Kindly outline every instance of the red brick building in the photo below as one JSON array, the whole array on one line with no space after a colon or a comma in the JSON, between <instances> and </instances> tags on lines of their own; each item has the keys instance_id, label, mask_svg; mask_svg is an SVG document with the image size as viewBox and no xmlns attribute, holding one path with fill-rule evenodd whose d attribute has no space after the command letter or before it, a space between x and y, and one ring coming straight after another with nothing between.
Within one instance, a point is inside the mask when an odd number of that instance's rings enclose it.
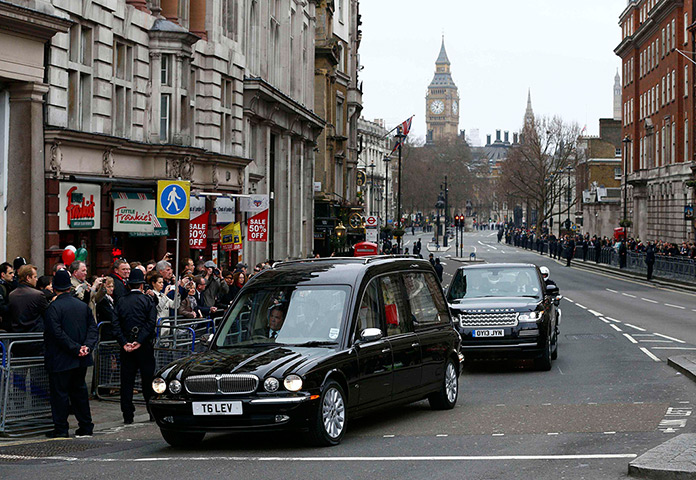
<instances>
[{"instance_id":1,"label":"red brick building","mask_svg":"<svg viewBox=\"0 0 696 480\"><path fill-rule=\"evenodd\" d=\"M622 60L622 120L624 143L623 161L627 171L622 184L627 197L626 216L632 223L628 234L643 239L660 239L676 242L694 238L694 225L684 219L684 206L694 204L694 189L691 182L694 178L694 124L695 119L693 81L696 76L694 60L694 0L632 0L620 16L622 40L614 51Z\"/></svg>"}]
</instances>

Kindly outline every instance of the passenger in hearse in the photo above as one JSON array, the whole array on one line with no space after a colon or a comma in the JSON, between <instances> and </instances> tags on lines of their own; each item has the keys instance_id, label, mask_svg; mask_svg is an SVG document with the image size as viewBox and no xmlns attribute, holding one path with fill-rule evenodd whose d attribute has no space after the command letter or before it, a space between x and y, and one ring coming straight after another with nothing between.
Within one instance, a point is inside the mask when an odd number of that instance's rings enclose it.
<instances>
[{"instance_id":1,"label":"passenger in hearse","mask_svg":"<svg viewBox=\"0 0 696 480\"><path fill-rule=\"evenodd\" d=\"M285 311L281 305L273 305L269 310L269 321L268 338L275 339L282 327L285 319Z\"/></svg>"}]
</instances>

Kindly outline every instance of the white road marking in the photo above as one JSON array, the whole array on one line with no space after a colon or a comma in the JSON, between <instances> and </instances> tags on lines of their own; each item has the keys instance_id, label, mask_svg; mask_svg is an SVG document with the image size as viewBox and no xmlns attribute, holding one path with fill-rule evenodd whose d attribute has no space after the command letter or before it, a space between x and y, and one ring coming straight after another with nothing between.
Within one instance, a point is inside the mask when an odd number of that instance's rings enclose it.
<instances>
[{"instance_id":1,"label":"white road marking","mask_svg":"<svg viewBox=\"0 0 696 480\"><path fill-rule=\"evenodd\" d=\"M622 323L622 322L611 317L607 316L604 317L611 321L618 323Z\"/></svg>"},{"instance_id":2,"label":"white road marking","mask_svg":"<svg viewBox=\"0 0 696 480\"><path fill-rule=\"evenodd\" d=\"M642 351L648 356L652 359L657 362L659 362L661 361L658 357L651 353L648 349L644 347L640 347L641 352Z\"/></svg>"},{"instance_id":3,"label":"white road marking","mask_svg":"<svg viewBox=\"0 0 696 480\"><path fill-rule=\"evenodd\" d=\"M389 435L383 435L383 438L393 438L396 436L392 434L387 434Z\"/></svg>"},{"instance_id":4,"label":"white road marking","mask_svg":"<svg viewBox=\"0 0 696 480\"><path fill-rule=\"evenodd\" d=\"M692 351L696 350L696 347L681 347L677 346L675 347L653 347L653 349L664 350L683 350Z\"/></svg>"},{"instance_id":5,"label":"white road marking","mask_svg":"<svg viewBox=\"0 0 696 480\"><path fill-rule=\"evenodd\" d=\"M668 340L663 340L649 339L647 340L640 340L640 343L672 343L672 341Z\"/></svg>"},{"instance_id":6,"label":"white road marking","mask_svg":"<svg viewBox=\"0 0 696 480\"><path fill-rule=\"evenodd\" d=\"M573 300L567 297L564 297L564 299L571 303L576 303Z\"/></svg>"},{"instance_id":7,"label":"white road marking","mask_svg":"<svg viewBox=\"0 0 696 480\"><path fill-rule=\"evenodd\" d=\"M622 332L621 328L618 327L618 326L614 324L610 324L610 326L614 329L619 332Z\"/></svg>"},{"instance_id":8,"label":"white road marking","mask_svg":"<svg viewBox=\"0 0 696 480\"><path fill-rule=\"evenodd\" d=\"M679 309L683 309L684 311L685 307L683 306L682 306L670 304L665 303L664 305L670 307Z\"/></svg>"},{"instance_id":9,"label":"white road marking","mask_svg":"<svg viewBox=\"0 0 696 480\"><path fill-rule=\"evenodd\" d=\"M631 343L636 344L639 342L633 338L630 334L626 333L624 333L624 335Z\"/></svg>"},{"instance_id":10,"label":"white road marking","mask_svg":"<svg viewBox=\"0 0 696 480\"><path fill-rule=\"evenodd\" d=\"M609 435L616 434L616 432L614 431L607 431L602 433L606 434L604 435Z\"/></svg>"},{"instance_id":11,"label":"white road marking","mask_svg":"<svg viewBox=\"0 0 696 480\"><path fill-rule=\"evenodd\" d=\"M603 315L603 314L598 312L594 310L593 310L589 309L591 310L587 310L591 313L598 317L604 316Z\"/></svg>"},{"instance_id":12,"label":"white road marking","mask_svg":"<svg viewBox=\"0 0 696 480\"><path fill-rule=\"evenodd\" d=\"M624 325L625 325L639 331L644 332L647 330L645 329L628 323L624 323Z\"/></svg>"},{"instance_id":13,"label":"white road marking","mask_svg":"<svg viewBox=\"0 0 696 480\"><path fill-rule=\"evenodd\" d=\"M439 456L386 456L382 457L370 456L351 456L339 457L335 456L315 457L301 457L221 456L189 457L184 456L132 458L112 458L90 457L86 458L62 456L39 457L35 456L0 455L0 459L41 460L53 460L77 463L113 463L136 462L170 462L184 460L188 461L209 462L221 461L230 462L297 462L318 463L341 462L368 462L372 461L385 462L401 462L476 461L527 460L531 461L546 460L558 460L562 461L575 460L631 459L636 458L637 454L622 454L578 454L556 455L513 455L467 456L461 455ZM505 434L493 434L493 436L502 436Z\"/></svg>"},{"instance_id":14,"label":"white road marking","mask_svg":"<svg viewBox=\"0 0 696 480\"><path fill-rule=\"evenodd\" d=\"M494 249L494 250L498 250L498 248L496 248L496 247L492 245L488 245L488 247Z\"/></svg>"},{"instance_id":15,"label":"white road marking","mask_svg":"<svg viewBox=\"0 0 696 480\"><path fill-rule=\"evenodd\" d=\"M686 343L686 342L673 337L667 336L659 333L655 333L654 335L670 340L683 344Z\"/></svg>"},{"instance_id":16,"label":"white road marking","mask_svg":"<svg viewBox=\"0 0 696 480\"><path fill-rule=\"evenodd\" d=\"M651 303L652 303L656 304L660 302L658 302L654 300L641 297L641 300Z\"/></svg>"},{"instance_id":17,"label":"white road marking","mask_svg":"<svg viewBox=\"0 0 696 480\"><path fill-rule=\"evenodd\" d=\"M550 432L548 433L547 434L547 435L551 436L555 436L560 434L557 432Z\"/></svg>"},{"instance_id":18,"label":"white road marking","mask_svg":"<svg viewBox=\"0 0 696 480\"><path fill-rule=\"evenodd\" d=\"M504 433L495 433L493 434L492 435L492 436L497 437L501 437L505 435Z\"/></svg>"},{"instance_id":19,"label":"white road marking","mask_svg":"<svg viewBox=\"0 0 696 480\"><path fill-rule=\"evenodd\" d=\"M612 289L606 288L607 291L614 293L618 293L618 291Z\"/></svg>"},{"instance_id":20,"label":"white road marking","mask_svg":"<svg viewBox=\"0 0 696 480\"><path fill-rule=\"evenodd\" d=\"M587 307L584 306L578 303L576 303L576 307L577 306L583 309L587 310Z\"/></svg>"},{"instance_id":21,"label":"white road marking","mask_svg":"<svg viewBox=\"0 0 696 480\"><path fill-rule=\"evenodd\" d=\"M436 437L448 437L448 434L437 434Z\"/></svg>"},{"instance_id":22,"label":"white road marking","mask_svg":"<svg viewBox=\"0 0 696 480\"><path fill-rule=\"evenodd\" d=\"M609 324L611 323L606 319L601 317L600 316L600 320L601 320L606 323Z\"/></svg>"},{"instance_id":23,"label":"white road marking","mask_svg":"<svg viewBox=\"0 0 696 480\"><path fill-rule=\"evenodd\" d=\"M632 298L638 298L634 295L630 294L623 292L622 291L622 295Z\"/></svg>"}]
</instances>

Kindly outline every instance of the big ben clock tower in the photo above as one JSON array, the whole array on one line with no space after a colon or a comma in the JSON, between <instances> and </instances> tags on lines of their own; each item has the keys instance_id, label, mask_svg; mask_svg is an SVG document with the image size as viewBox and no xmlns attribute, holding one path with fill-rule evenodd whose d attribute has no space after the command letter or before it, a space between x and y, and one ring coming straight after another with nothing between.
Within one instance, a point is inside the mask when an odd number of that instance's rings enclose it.
<instances>
[{"instance_id":1,"label":"big ben clock tower","mask_svg":"<svg viewBox=\"0 0 696 480\"><path fill-rule=\"evenodd\" d=\"M459 115L459 100L458 89L452 79L449 60L445 48L443 35L441 50L436 61L436 69L434 77L428 88L426 99L426 117L427 133L426 142L432 144L446 138L454 138L458 135Z\"/></svg>"}]
</instances>

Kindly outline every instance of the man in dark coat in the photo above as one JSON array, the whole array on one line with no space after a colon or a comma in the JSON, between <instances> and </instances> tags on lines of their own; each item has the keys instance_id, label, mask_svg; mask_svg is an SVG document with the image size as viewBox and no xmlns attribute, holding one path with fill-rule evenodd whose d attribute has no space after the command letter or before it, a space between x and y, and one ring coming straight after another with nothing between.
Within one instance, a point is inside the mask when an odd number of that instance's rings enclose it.
<instances>
[{"instance_id":1,"label":"man in dark coat","mask_svg":"<svg viewBox=\"0 0 696 480\"><path fill-rule=\"evenodd\" d=\"M435 263L434 268L440 281L441 283L443 279L443 274L444 268L441 263L439 257L435 259Z\"/></svg>"},{"instance_id":2,"label":"man in dark coat","mask_svg":"<svg viewBox=\"0 0 696 480\"><path fill-rule=\"evenodd\" d=\"M138 369L141 375L143 395L147 403L151 395L155 364L153 344L154 342L157 317L157 305L154 299L149 295L144 294L144 276L141 270L136 269L131 272L128 280L130 291L116 303L112 326L113 334L120 346L121 372L120 401L125 425L133 423L135 408L133 404L133 389Z\"/></svg>"},{"instance_id":3,"label":"man in dark coat","mask_svg":"<svg viewBox=\"0 0 696 480\"><path fill-rule=\"evenodd\" d=\"M12 332L17 333L40 332L44 331L43 320L43 315L48 305L46 297L42 292L35 288L38 280L37 271L35 265L25 265L20 268L18 273L19 279L19 286L10 293L9 297L8 316L10 320Z\"/></svg>"},{"instance_id":4,"label":"man in dark coat","mask_svg":"<svg viewBox=\"0 0 696 480\"><path fill-rule=\"evenodd\" d=\"M85 381L86 369L93 364L91 352L96 345L98 338L97 328L90 308L85 304L70 294L71 287L70 274L65 270L59 270L53 279L53 288L57 296L47 309L44 316L44 325L45 365L49 375L50 399L54 429L45 435L50 438L68 438L68 415L71 409L77 420L79 427L75 432L75 436L91 436L94 428L90 411L87 387Z\"/></svg>"},{"instance_id":5,"label":"man in dark coat","mask_svg":"<svg viewBox=\"0 0 696 480\"><path fill-rule=\"evenodd\" d=\"M124 259L117 259L113 265L113 273L108 275L114 279L114 290L112 297L115 303L128 292L127 283L130 273L130 264Z\"/></svg>"},{"instance_id":6,"label":"man in dark coat","mask_svg":"<svg viewBox=\"0 0 696 480\"><path fill-rule=\"evenodd\" d=\"M622 269L626 268L627 250L626 240L625 238L620 242L618 250L619 258L619 267Z\"/></svg>"},{"instance_id":7,"label":"man in dark coat","mask_svg":"<svg viewBox=\"0 0 696 480\"><path fill-rule=\"evenodd\" d=\"M575 241L572 235L569 235L568 238L566 246L566 256L567 262L566 266L569 267L571 266L571 262L574 256L576 247Z\"/></svg>"},{"instance_id":8,"label":"man in dark coat","mask_svg":"<svg viewBox=\"0 0 696 480\"><path fill-rule=\"evenodd\" d=\"M647 267L647 280L651 280L653 273L653 269L655 261L655 246L653 242L649 242L646 251L646 255L645 260Z\"/></svg>"}]
</instances>

